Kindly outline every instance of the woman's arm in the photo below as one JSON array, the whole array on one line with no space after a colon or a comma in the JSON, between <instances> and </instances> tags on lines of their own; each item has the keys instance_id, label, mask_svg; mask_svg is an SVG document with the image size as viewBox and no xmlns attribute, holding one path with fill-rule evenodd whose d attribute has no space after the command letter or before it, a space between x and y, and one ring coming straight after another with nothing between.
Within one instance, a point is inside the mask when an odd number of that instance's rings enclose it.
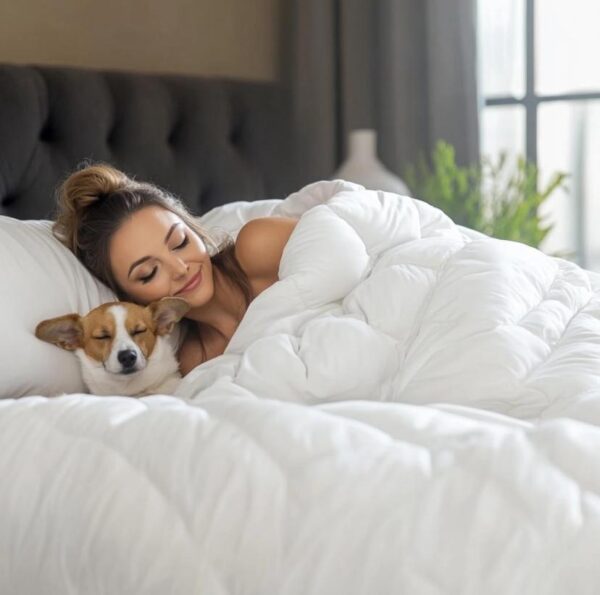
<instances>
[{"instance_id":1,"label":"woman's arm","mask_svg":"<svg viewBox=\"0 0 600 595\"><path fill-rule=\"evenodd\" d=\"M278 217L262 217L247 222L241 229L238 234L235 245L235 255L240 265L249 278L261 281L268 281L275 282L278 278L279 264L286 244L298 221L297 219Z\"/></svg>"}]
</instances>

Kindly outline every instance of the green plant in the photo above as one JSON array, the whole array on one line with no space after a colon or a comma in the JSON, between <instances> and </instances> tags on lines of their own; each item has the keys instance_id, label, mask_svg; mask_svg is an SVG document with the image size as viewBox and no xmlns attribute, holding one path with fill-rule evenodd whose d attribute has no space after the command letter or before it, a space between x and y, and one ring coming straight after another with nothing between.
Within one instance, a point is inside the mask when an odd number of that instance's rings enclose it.
<instances>
[{"instance_id":1,"label":"green plant","mask_svg":"<svg viewBox=\"0 0 600 595\"><path fill-rule=\"evenodd\" d=\"M454 147L443 141L438 141L431 157L431 165L421 156L416 165L409 165L404 172L404 179L415 196L441 209L456 223L482 232L493 237L522 242L538 248L553 226L541 220L539 208L553 192L564 185L567 174L560 172L554 173L548 183L542 188L538 187L538 171L536 166L521 157L517 157L515 169L509 169L509 161L505 152L495 161L484 157L479 164L462 167L456 164Z\"/></svg>"}]
</instances>

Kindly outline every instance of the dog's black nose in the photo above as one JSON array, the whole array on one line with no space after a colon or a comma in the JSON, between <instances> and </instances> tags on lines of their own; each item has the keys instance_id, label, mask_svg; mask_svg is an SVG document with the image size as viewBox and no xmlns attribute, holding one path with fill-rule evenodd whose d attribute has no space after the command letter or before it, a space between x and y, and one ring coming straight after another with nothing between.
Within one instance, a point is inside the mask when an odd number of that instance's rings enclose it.
<instances>
[{"instance_id":1,"label":"dog's black nose","mask_svg":"<svg viewBox=\"0 0 600 595\"><path fill-rule=\"evenodd\" d=\"M119 351L118 356L118 361L126 368L132 367L136 362L137 356L135 351L130 349Z\"/></svg>"}]
</instances>

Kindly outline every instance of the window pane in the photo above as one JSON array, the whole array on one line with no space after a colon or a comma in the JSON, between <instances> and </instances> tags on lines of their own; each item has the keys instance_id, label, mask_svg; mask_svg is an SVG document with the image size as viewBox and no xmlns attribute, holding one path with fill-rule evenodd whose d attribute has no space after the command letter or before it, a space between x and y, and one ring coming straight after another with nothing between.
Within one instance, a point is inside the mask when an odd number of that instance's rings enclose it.
<instances>
[{"instance_id":1,"label":"window pane","mask_svg":"<svg viewBox=\"0 0 600 595\"><path fill-rule=\"evenodd\" d=\"M600 3L596 0L571 0L567 3L563 0L539 0L535 3L536 35L536 91L541 94L553 94L575 92L600 91L600 68L598 68L598 57L600 53L600 36L597 31L600 20Z\"/></svg>"},{"instance_id":2,"label":"window pane","mask_svg":"<svg viewBox=\"0 0 600 595\"><path fill-rule=\"evenodd\" d=\"M482 112L481 119L481 151L482 155L496 160L501 152L505 152L514 157L525 154L525 109L519 105L517 106L485 107Z\"/></svg>"},{"instance_id":3,"label":"window pane","mask_svg":"<svg viewBox=\"0 0 600 595\"><path fill-rule=\"evenodd\" d=\"M582 116L582 134L583 155L581 172L582 188L582 200L584 204L583 219L585 223L585 247L586 251L584 265L591 270L600 271L600 235L599 231L600 217L600 101L593 101L583 105L585 109Z\"/></svg>"},{"instance_id":4,"label":"window pane","mask_svg":"<svg viewBox=\"0 0 600 595\"><path fill-rule=\"evenodd\" d=\"M478 21L480 68L481 91L484 96L511 96L522 97L525 92L525 32L524 23L525 7L524 0L478 0Z\"/></svg>"},{"instance_id":5,"label":"window pane","mask_svg":"<svg viewBox=\"0 0 600 595\"><path fill-rule=\"evenodd\" d=\"M566 191L557 191L549 200L543 211L549 214L556 225L542 247L546 252L565 251L573 253L576 260L584 267L600 271L600 235L597 230L600 219L600 177L598 165L600 161L600 101L587 102L562 102L542 104L539 109L539 162L542 183L547 181L552 173L559 170L570 174Z\"/></svg>"},{"instance_id":6,"label":"window pane","mask_svg":"<svg viewBox=\"0 0 600 595\"><path fill-rule=\"evenodd\" d=\"M525 155L525 110L521 105L515 106L485 107L481 116L481 145L480 150L482 157L490 159L496 164L501 153L506 153L507 161L502 173L495 182L501 185L506 184L513 173L517 156ZM484 181L483 190L486 195L492 190L490 186L493 182L487 177Z\"/></svg>"}]
</instances>

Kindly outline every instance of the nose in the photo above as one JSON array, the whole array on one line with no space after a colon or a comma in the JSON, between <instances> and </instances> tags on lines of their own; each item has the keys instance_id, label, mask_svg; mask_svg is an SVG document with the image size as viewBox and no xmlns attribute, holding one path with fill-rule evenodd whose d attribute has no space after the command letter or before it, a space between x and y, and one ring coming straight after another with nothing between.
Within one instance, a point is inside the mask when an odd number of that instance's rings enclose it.
<instances>
[{"instance_id":1,"label":"nose","mask_svg":"<svg viewBox=\"0 0 600 595\"><path fill-rule=\"evenodd\" d=\"M135 351L130 349L119 351L117 358L119 362L126 368L130 368L136 363L137 355Z\"/></svg>"},{"instance_id":2,"label":"nose","mask_svg":"<svg viewBox=\"0 0 600 595\"><path fill-rule=\"evenodd\" d=\"M175 278L179 279L183 279L187 275L189 268L187 264L180 258L177 258L174 266Z\"/></svg>"}]
</instances>

